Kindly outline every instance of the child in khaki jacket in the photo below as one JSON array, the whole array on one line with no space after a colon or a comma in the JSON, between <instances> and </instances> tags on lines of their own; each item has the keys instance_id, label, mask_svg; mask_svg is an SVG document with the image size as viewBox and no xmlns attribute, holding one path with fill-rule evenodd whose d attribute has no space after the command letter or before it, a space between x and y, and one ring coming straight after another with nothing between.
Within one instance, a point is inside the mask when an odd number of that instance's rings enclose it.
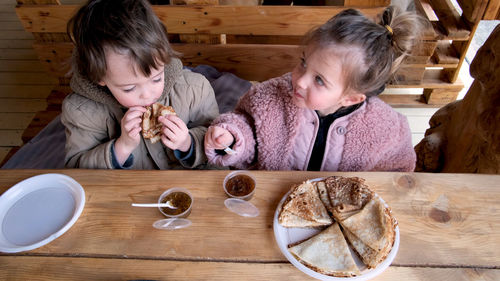
<instances>
[{"instance_id":1,"label":"child in khaki jacket","mask_svg":"<svg viewBox=\"0 0 500 281\"><path fill-rule=\"evenodd\" d=\"M206 161L203 145L203 138L209 124L219 113L213 90L207 80L201 75L185 69L168 42L166 29L146 0L111 0L103 1L89 0L73 17L68 24L68 32L75 44L75 48L72 60L73 74L70 85L73 91L63 102L61 122L66 126L65 166L73 168L120 168L143 169L171 169L203 167ZM141 120L146 107L156 102L173 107L177 114L157 118L162 125L160 142L153 143L148 140L144 140L141 134Z\"/></svg>"}]
</instances>

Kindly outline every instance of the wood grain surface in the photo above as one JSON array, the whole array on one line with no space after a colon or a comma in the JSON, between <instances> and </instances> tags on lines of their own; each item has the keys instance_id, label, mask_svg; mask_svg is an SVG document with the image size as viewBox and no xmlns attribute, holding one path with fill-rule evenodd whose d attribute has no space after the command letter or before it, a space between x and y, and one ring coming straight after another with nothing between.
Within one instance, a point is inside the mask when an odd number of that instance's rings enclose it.
<instances>
[{"instance_id":1,"label":"wood grain surface","mask_svg":"<svg viewBox=\"0 0 500 281\"><path fill-rule=\"evenodd\" d=\"M273 231L273 216L280 200L293 184L309 179L333 175L358 176L366 179L366 183L389 204L400 226L401 242L399 251L392 265L423 267L462 267L497 268L500 264L500 232L498 228L500 221L498 216L500 196L500 175L401 173L370 173L278 172L254 171L258 184L256 193L251 202L259 208L260 216L253 218L242 218L228 211L223 204L226 197L222 189L222 182L228 171L116 171L94 170L0 170L0 189L2 193L19 181L41 173L55 172L69 175L82 185L86 193L86 204L83 212L77 222L68 232L47 245L21 255L38 255L111 258L116 259L161 259L178 260L263 263L286 262L275 242ZM150 225L163 217L156 208L133 208L130 203L143 203L156 202L160 194L169 187L185 187L194 194L194 205L189 219L194 223L189 228L173 231L156 230Z\"/></svg>"}]
</instances>

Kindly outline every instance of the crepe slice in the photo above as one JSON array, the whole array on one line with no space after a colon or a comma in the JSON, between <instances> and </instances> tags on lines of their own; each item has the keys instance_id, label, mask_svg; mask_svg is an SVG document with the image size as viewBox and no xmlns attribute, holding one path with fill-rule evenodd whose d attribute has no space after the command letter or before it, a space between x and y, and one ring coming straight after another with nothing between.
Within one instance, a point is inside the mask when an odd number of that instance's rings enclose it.
<instances>
[{"instance_id":1,"label":"crepe slice","mask_svg":"<svg viewBox=\"0 0 500 281\"><path fill-rule=\"evenodd\" d=\"M161 138L161 132L162 124L158 121L158 117L161 116L172 115L176 115L175 110L170 106L166 106L159 103L155 103L152 105L147 107L143 115L142 120L142 134L144 139L150 139L151 143L157 143Z\"/></svg>"},{"instance_id":2,"label":"crepe slice","mask_svg":"<svg viewBox=\"0 0 500 281\"><path fill-rule=\"evenodd\" d=\"M396 223L390 213L390 211L378 197L372 199L360 212L340 222L343 228L347 238L351 244L367 266L372 267L376 267L388 254L392 248L395 238L395 227Z\"/></svg>"},{"instance_id":3,"label":"crepe slice","mask_svg":"<svg viewBox=\"0 0 500 281\"><path fill-rule=\"evenodd\" d=\"M335 219L340 222L357 213L370 201L373 196L373 192L364 184L364 179L356 177L350 177L333 176L325 178L324 182L330 199L329 210Z\"/></svg>"},{"instance_id":4,"label":"crepe slice","mask_svg":"<svg viewBox=\"0 0 500 281\"><path fill-rule=\"evenodd\" d=\"M350 251L338 224L339 223L335 223L316 235L298 244L289 247L289 252L299 261L306 266L319 273L331 276L340 277L350 277L358 275L360 272L354 261Z\"/></svg>"},{"instance_id":5,"label":"crepe slice","mask_svg":"<svg viewBox=\"0 0 500 281\"><path fill-rule=\"evenodd\" d=\"M332 210L333 207L330 201L328 193L325 182L323 181L314 182L315 186L316 185L320 198L324 205L327 210Z\"/></svg>"},{"instance_id":6,"label":"crepe slice","mask_svg":"<svg viewBox=\"0 0 500 281\"><path fill-rule=\"evenodd\" d=\"M360 240L348 230L344 228L342 231L345 235L346 239L361 259L365 265L369 268L374 268L381 262L385 259L387 255L382 252L378 252L369 247Z\"/></svg>"},{"instance_id":7,"label":"crepe slice","mask_svg":"<svg viewBox=\"0 0 500 281\"><path fill-rule=\"evenodd\" d=\"M283 204L278 220L281 225L285 227L300 227L323 226L332 224L333 222L322 202L319 196L316 186L309 181L303 183L294 187L292 191Z\"/></svg>"}]
</instances>

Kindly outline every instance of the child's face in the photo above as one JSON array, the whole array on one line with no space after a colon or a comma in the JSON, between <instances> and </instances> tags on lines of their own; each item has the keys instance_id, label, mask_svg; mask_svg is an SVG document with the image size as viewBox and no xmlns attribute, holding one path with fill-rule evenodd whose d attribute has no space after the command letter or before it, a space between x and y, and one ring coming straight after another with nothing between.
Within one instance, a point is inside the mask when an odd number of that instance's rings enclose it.
<instances>
[{"instance_id":1,"label":"child's face","mask_svg":"<svg viewBox=\"0 0 500 281\"><path fill-rule=\"evenodd\" d=\"M342 106L348 106L363 101L363 99L356 102L351 99L355 97L359 96L344 93L345 85L342 67L342 63L338 56L328 49L316 48L309 47L304 50L300 63L294 69L292 73L293 96L293 100L296 105L303 108L307 108L318 111L322 116L335 112Z\"/></svg>"},{"instance_id":2,"label":"child's face","mask_svg":"<svg viewBox=\"0 0 500 281\"><path fill-rule=\"evenodd\" d=\"M109 49L106 52L107 71L105 76L99 84L102 86L107 86L113 95L121 105L128 108L136 106L147 106L156 102L162 94L164 87L164 66L162 65L157 69L152 69L149 77L145 77L128 55L121 54Z\"/></svg>"}]
</instances>

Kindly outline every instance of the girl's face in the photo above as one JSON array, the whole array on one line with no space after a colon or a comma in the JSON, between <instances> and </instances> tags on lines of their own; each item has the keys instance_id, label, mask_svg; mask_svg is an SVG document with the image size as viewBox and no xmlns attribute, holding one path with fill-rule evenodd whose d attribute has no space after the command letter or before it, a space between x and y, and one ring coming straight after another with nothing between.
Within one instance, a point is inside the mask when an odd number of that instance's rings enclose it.
<instances>
[{"instance_id":1,"label":"girl's face","mask_svg":"<svg viewBox=\"0 0 500 281\"><path fill-rule=\"evenodd\" d=\"M348 95L344 93L345 86L344 77L342 69L342 63L338 56L329 49L307 47L302 55L301 61L294 69L292 73L293 96L293 100L296 105L303 108L307 108L318 111L321 116L327 115L336 111L343 106L347 106L361 102L365 99L364 95L356 93L351 93Z\"/></svg>"},{"instance_id":2,"label":"girl's face","mask_svg":"<svg viewBox=\"0 0 500 281\"><path fill-rule=\"evenodd\" d=\"M122 106L129 108L135 106L140 106L144 107L154 103L161 97L164 87L164 64L157 69L151 69L151 75L147 77L137 68L136 64L132 61L128 55L118 53L110 49L106 51L107 72L105 76L99 84L102 86L107 86L113 95Z\"/></svg>"}]
</instances>

